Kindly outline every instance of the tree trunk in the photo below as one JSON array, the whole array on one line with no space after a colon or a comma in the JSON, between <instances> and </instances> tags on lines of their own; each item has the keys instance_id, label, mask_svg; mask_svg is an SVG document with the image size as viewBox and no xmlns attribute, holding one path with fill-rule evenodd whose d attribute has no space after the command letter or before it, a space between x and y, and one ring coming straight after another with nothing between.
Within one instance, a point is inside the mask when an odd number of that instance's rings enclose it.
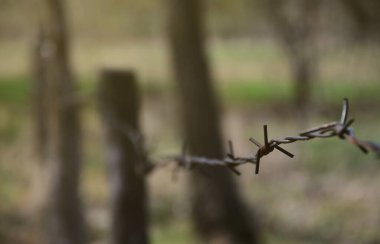
<instances>
[{"instance_id":1,"label":"tree trunk","mask_svg":"<svg viewBox=\"0 0 380 244\"><path fill-rule=\"evenodd\" d=\"M107 150L111 189L112 215L111 238L113 244L144 244L149 242L147 227L147 198L145 176L145 163L144 154L142 146L142 139L139 129L139 116L140 102L137 84L133 73L113 70L108 70L103 72L99 90L101 106L101 111L107 134Z\"/></svg>"},{"instance_id":2,"label":"tree trunk","mask_svg":"<svg viewBox=\"0 0 380 244\"><path fill-rule=\"evenodd\" d=\"M32 98L33 104L34 132L34 136L36 140L35 149L36 155L41 163L45 164L47 153L48 142L47 141L48 137L47 132L47 121L48 101L46 101L47 95L47 89L46 68L47 63L42 54L42 49L45 36L40 26L37 36L36 40L33 47L32 60L32 68L33 82L32 86L33 90Z\"/></svg>"},{"instance_id":3,"label":"tree trunk","mask_svg":"<svg viewBox=\"0 0 380 244\"><path fill-rule=\"evenodd\" d=\"M212 84L205 52L201 1L197 0L188 1L176 0L170 0L169 34L173 61L176 76L182 101L182 115L184 126L184 135L191 154L198 156L204 156L212 158L223 158L223 152L222 137L220 127L220 121L217 101ZM216 168L202 167L192 173L189 185L191 187L193 216L196 229L203 239L209 242L220 240L225 243L258 243L258 233L253 224L252 219L246 207L242 202L238 193L236 184L230 172L223 168Z\"/></svg>"},{"instance_id":4,"label":"tree trunk","mask_svg":"<svg viewBox=\"0 0 380 244\"><path fill-rule=\"evenodd\" d=\"M303 50L302 47L296 47L297 51L294 53L289 53L289 58L291 61L291 67L294 81L293 86L294 86L295 100L294 99L295 106L298 112L298 116L303 120L307 120L309 116L309 111L312 100L312 92L314 81L316 77L316 54L309 54L314 51L310 50ZM305 45L308 43L302 43L301 45Z\"/></svg>"},{"instance_id":5,"label":"tree trunk","mask_svg":"<svg viewBox=\"0 0 380 244\"><path fill-rule=\"evenodd\" d=\"M45 64L46 91L44 100L48 103L45 116L47 129L46 158L47 165L49 172L49 195L47 201L46 220L48 235L47 243L62 244L70 243L81 244L87 242L81 203L79 193L80 165L81 161L80 148L80 132L78 106L74 98L75 87L69 66L67 33L65 23L64 9L60 0L45 0L42 5L41 20L43 36L41 51L42 58L46 60Z\"/></svg>"},{"instance_id":6,"label":"tree trunk","mask_svg":"<svg viewBox=\"0 0 380 244\"><path fill-rule=\"evenodd\" d=\"M349 16L347 16L353 20L354 28L354 33L357 40L374 40L377 44L380 37L380 28L378 23L380 22L379 12L380 10L380 5L379 1L369 0L341 0L342 3Z\"/></svg>"},{"instance_id":7,"label":"tree trunk","mask_svg":"<svg viewBox=\"0 0 380 244\"><path fill-rule=\"evenodd\" d=\"M312 101L312 92L313 84L317 74L318 57L314 38L316 30L316 26L318 21L317 17L320 1L314 0L302 1L304 0L292 1L263 0L264 5L269 19L273 24L280 41L289 57L293 80L294 80L294 103L300 118L304 119L308 117L308 110ZM289 6L293 8L292 16L285 11Z\"/></svg>"}]
</instances>

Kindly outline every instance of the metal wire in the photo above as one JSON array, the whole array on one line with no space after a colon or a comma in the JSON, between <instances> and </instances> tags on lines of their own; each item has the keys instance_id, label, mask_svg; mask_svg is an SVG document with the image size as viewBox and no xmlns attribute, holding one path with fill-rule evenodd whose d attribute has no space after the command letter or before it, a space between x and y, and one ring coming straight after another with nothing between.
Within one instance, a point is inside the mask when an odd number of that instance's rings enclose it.
<instances>
[{"instance_id":1,"label":"metal wire","mask_svg":"<svg viewBox=\"0 0 380 244\"><path fill-rule=\"evenodd\" d=\"M342 112L339 122L333 122L309 129L300 133L296 136L290 136L280 139L274 139L268 140L268 136L267 125L264 125L264 145L252 138L248 139L259 148L252 157L236 157L234 153L232 141L229 141L229 151L224 159L212 159L204 157L192 156L186 155L186 151L184 148L181 156L170 158L175 161L179 167L194 168L192 167L199 165L220 166L224 166L240 176L240 172L235 168L244 164L255 164L255 174L259 173L260 162L263 157L269 154L276 149L277 150L292 158L295 156L283 148L279 145L310 140L317 138L327 138L336 137L346 140L357 147L365 153L372 152L376 153L377 156L380 157L380 144L370 141L359 140L355 135L353 128L350 127L354 121L353 119L348 119L349 106L348 99L344 97Z\"/></svg>"}]
</instances>

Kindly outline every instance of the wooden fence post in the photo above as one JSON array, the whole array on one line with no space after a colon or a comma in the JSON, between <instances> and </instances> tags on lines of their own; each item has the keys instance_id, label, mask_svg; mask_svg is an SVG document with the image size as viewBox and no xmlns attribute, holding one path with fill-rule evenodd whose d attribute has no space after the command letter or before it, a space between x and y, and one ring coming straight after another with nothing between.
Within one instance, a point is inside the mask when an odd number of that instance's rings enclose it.
<instances>
[{"instance_id":1,"label":"wooden fence post","mask_svg":"<svg viewBox=\"0 0 380 244\"><path fill-rule=\"evenodd\" d=\"M101 75L101 79L99 89L100 109L106 132L107 142L107 162L109 169L112 211L111 216L111 235L112 243L117 244L144 244L149 242L147 227L147 197L144 170L145 161L143 157L141 135L139 131L139 114L140 102L138 88L135 76L132 72L119 70L104 70Z\"/></svg>"}]
</instances>

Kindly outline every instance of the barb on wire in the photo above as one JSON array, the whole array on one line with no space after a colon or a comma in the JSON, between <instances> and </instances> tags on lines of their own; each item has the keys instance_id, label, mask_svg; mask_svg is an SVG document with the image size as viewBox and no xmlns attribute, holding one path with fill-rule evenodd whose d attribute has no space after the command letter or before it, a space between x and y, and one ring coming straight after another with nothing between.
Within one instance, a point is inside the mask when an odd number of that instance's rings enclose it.
<instances>
[{"instance_id":1,"label":"barb on wire","mask_svg":"<svg viewBox=\"0 0 380 244\"><path fill-rule=\"evenodd\" d=\"M380 144L370 141L359 140L355 135L353 128L350 127L354 121L354 119L348 119L348 114L349 108L348 99L344 97L342 112L339 122L334 122L322 125L302 132L295 136L290 136L280 139L268 139L268 132L267 125L264 125L263 129L264 135L264 145L263 145L252 137L248 140L258 147L258 149L252 157L236 157L234 153L233 145L231 141L228 142L229 151L224 159L213 159L204 157L192 156L187 155L185 150L183 150L182 155L177 157L170 158L175 161L179 167L191 168L196 165L222 166L226 167L239 176L240 172L236 168L241 165L246 164L255 164L255 174L259 174L260 162L263 157L268 155L276 149L277 150L292 158L295 156L283 148L279 145L293 143L299 141L305 141L317 138L327 138L336 137L346 140L357 147L366 154L370 151L375 152L379 158L380 156Z\"/></svg>"},{"instance_id":2,"label":"barb on wire","mask_svg":"<svg viewBox=\"0 0 380 244\"><path fill-rule=\"evenodd\" d=\"M142 134L137 130L128 124L121 122L115 115L112 111L107 110L103 112L107 115L105 117L108 123L112 126L112 128L117 130L127 138L133 146L134 150L138 157L138 164L136 164L136 171L142 174L146 174L152 171L155 166L150 157L147 149L144 144L144 138Z\"/></svg>"}]
</instances>

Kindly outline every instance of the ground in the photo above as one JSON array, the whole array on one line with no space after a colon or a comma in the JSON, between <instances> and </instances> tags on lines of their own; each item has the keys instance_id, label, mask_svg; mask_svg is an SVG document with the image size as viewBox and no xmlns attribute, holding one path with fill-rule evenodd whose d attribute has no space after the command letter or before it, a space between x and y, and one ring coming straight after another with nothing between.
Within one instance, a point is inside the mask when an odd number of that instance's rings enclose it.
<instances>
[{"instance_id":1,"label":"ground","mask_svg":"<svg viewBox=\"0 0 380 244\"><path fill-rule=\"evenodd\" d=\"M380 161L372 155L365 155L352 145L337 139L318 140L284 146L297 156L291 160L276 152L263 159L260 175L254 175L252 166L244 166L240 170L244 175L236 178L240 185L242 193L262 225L264 236L268 243L373 243L380 241L378 230L380 225L379 201ZM96 108L95 93L98 70L104 67L132 68L138 73L143 92L142 125L152 157L156 158L179 153L182 141L179 134L179 108L170 70L170 60L164 40L144 40L124 42L95 42L87 40L76 40L73 45L73 65L84 99L82 113L84 136L84 165L82 191L93 243L104 243L106 237L108 220L107 179L104 151L103 133ZM300 127L292 107L292 84L286 57L274 42L259 40L209 40L209 51L217 87L222 103L224 137L234 141L237 154L252 154L255 148L247 141L251 136L262 141L262 124L268 124L270 137L281 137L295 134L306 126ZM28 75L29 45L27 41L2 41L0 47L0 197L0 239L30 243L34 236L25 232L32 209L31 204L38 193L32 191L33 173L38 163L33 154L33 137L30 95L30 79ZM380 99L378 59L379 49L373 46L337 46L325 44L320 53L320 78L313 91L313 105L307 127L339 119L342 98L347 96L353 105L350 114L356 119L354 124L358 137L380 141L378 106ZM192 233L189 218L186 180L187 174L186 170L181 171L177 181L172 180L172 166L168 165L158 169L149 176L152 222L152 243L193 243L197 241Z\"/></svg>"}]
</instances>

